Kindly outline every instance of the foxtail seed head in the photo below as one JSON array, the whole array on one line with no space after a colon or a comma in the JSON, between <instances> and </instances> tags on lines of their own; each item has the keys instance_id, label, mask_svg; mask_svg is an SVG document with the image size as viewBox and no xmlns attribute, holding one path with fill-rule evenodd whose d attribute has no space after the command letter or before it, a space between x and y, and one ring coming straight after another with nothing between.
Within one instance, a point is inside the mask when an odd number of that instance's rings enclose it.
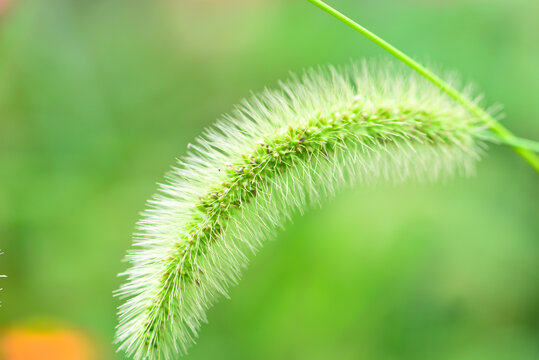
<instances>
[{"instance_id":1,"label":"foxtail seed head","mask_svg":"<svg viewBox=\"0 0 539 360\"><path fill-rule=\"evenodd\" d=\"M120 306L117 339L120 348L136 359L173 359L193 343L201 324L206 321L205 313L219 295L225 295L229 286L237 282L241 268L247 264L247 254L253 251L294 213L322 200L347 184L384 177L395 182L409 178L434 179L441 174L450 174L457 170L470 171L480 152L475 134L481 129L480 123L428 82L414 75L401 73L397 70L374 71L366 65L354 65L338 70L331 67L308 71L300 78L294 77L276 90L268 90L245 101L230 115L224 116L191 146L188 156L170 171L139 222L133 250L127 255L132 267L123 274L129 278L116 294L127 300Z\"/></svg>"}]
</instances>

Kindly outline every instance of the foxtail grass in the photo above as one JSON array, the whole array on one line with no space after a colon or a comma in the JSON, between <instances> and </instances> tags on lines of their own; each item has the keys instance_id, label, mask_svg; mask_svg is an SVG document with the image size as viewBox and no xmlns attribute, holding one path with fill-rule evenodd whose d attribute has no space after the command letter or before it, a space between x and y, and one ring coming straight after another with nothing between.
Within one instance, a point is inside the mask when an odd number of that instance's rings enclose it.
<instances>
[{"instance_id":1,"label":"foxtail grass","mask_svg":"<svg viewBox=\"0 0 539 360\"><path fill-rule=\"evenodd\" d=\"M382 178L395 182L408 179L431 180L457 172L469 174L482 153L479 135L485 125L426 80L390 65L378 71L365 64L338 69L329 67L306 71L303 75L281 83L279 89L267 90L244 101L229 115L225 116L189 147L189 155L170 171L139 222L133 250L127 255L132 267L124 274L129 278L117 293L127 301L120 307L120 322L117 333L120 348L136 359L172 359L176 354L184 353L194 341L200 327L206 320L206 310L237 281L249 255L253 252L294 214L303 211L311 204L317 204L343 187L354 183Z\"/></svg>"},{"instance_id":2,"label":"foxtail grass","mask_svg":"<svg viewBox=\"0 0 539 360\"><path fill-rule=\"evenodd\" d=\"M116 339L120 349L136 360L175 359L194 343L201 325L206 321L206 310L221 296L226 296L229 287L237 283L250 254L254 252L295 214L323 201L344 187L381 178L394 182L410 179L433 180L456 173L470 174L483 152L483 141L501 142L512 147L539 172L539 157L534 153L539 147L536 142L517 138L497 121L494 114L483 109L471 94L460 91L391 45L320 0L307 0L377 44L416 72L404 71L401 66L387 64L375 67L364 64L341 68L325 67L309 70L284 82L275 90L266 90L245 100L229 115L224 116L190 146L188 155L171 170L139 221L133 248L126 257L132 266L123 274L128 279L116 293L126 301L119 307L119 322Z\"/></svg>"}]
</instances>

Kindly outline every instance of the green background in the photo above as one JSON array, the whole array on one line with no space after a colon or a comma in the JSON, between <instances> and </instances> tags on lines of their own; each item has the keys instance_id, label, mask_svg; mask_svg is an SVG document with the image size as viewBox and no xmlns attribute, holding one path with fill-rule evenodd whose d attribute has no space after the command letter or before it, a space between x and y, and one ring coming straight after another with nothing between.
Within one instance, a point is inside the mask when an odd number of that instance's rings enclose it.
<instances>
[{"instance_id":1,"label":"green background","mask_svg":"<svg viewBox=\"0 0 539 360\"><path fill-rule=\"evenodd\" d=\"M123 258L140 211L176 158L186 153L186 144L245 96L305 68L322 63L345 64L352 59L387 58L383 51L305 1L245 0L119 0L51 1L15 0L0 18L0 249L0 272L10 277L0 280L0 329L45 322L86 332L102 352L103 359L122 359L111 346L119 301L110 295L122 280L115 275L127 268ZM392 185L381 183L350 189L320 208L299 217L254 257L240 284L230 291L231 300L222 300L208 312L209 321L187 359L538 359L539 355L539 176L508 148L491 146L474 176L427 184ZM456 70L486 95L485 104L503 103L507 117L502 121L517 134L539 140L539 2L532 0L407 0L334 1L330 3L413 56L445 70Z\"/></svg>"}]
</instances>

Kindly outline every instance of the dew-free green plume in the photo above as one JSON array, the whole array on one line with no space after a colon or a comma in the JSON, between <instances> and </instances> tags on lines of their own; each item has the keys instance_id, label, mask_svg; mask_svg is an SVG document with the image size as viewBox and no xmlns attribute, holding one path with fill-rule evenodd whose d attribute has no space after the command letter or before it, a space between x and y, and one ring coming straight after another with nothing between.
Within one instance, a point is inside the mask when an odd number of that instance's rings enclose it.
<instances>
[{"instance_id":1,"label":"dew-free green plume","mask_svg":"<svg viewBox=\"0 0 539 360\"><path fill-rule=\"evenodd\" d=\"M170 171L139 222L133 250L127 255L132 267L124 273L129 278L117 293L127 300L120 306L117 338L120 348L135 359L174 359L194 342L201 324L206 321L205 311L239 279L241 269L247 264L247 257L291 217L313 203L318 203L346 185L382 177L393 182L411 178L432 179L458 171L469 172L481 153L477 135L483 126L457 103L448 98L435 86L416 75L395 69L395 65L388 64L378 71L366 65L353 65L342 69L322 68L308 71L301 77L293 77L275 90L267 90L244 101L229 115L223 117L190 146L188 155Z\"/></svg>"}]
</instances>

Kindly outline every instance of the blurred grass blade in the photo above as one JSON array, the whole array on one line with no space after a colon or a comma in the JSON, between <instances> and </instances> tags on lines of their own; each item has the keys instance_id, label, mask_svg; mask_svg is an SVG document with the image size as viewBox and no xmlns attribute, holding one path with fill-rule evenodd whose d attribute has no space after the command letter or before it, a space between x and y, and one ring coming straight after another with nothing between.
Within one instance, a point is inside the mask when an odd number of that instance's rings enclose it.
<instances>
[{"instance_id":1,"label":"blurred grass blade","mask_svg":"<svg viewBox=\"0 0 539 360\"><path fill-rule=\"evenodd\" d=\"M539 153L539 143L531 140L520 138L515 137L511 138L504 138L492 132L484 131L477 134L478 137L495 143L502 144L510 146L517 148L526 149L534 152Z\"/></svg>"}]
</instances>

